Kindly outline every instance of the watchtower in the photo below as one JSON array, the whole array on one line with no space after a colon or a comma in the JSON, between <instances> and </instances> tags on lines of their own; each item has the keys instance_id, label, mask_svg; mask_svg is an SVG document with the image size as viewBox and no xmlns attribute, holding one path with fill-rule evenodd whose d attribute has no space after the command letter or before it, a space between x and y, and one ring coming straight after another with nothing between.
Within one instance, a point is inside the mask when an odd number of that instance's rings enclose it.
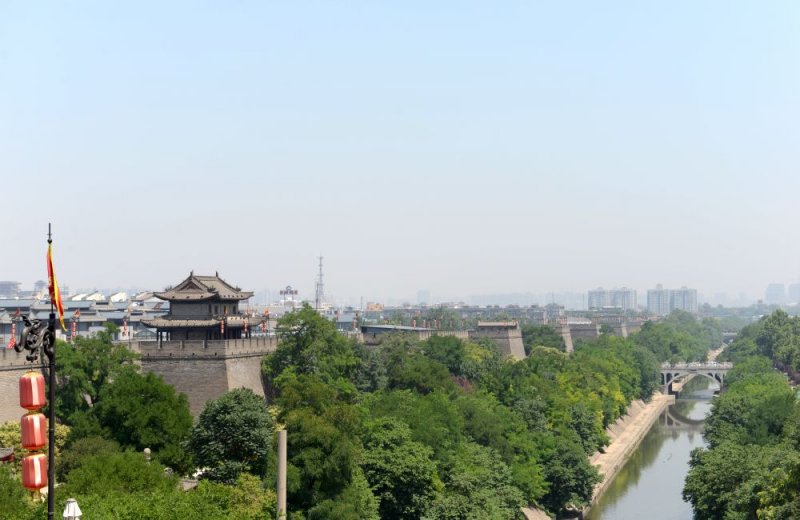
<instances>
[{"instance_id":1,"label":"watchtower","mask_svg":"<svg viewBox=\"0 0 800 520\"><path fill-rule=\"evenodd\" d=\"M247 316L240 312L239 303L253 296L253 292L246 292L225 282L217 273L213 276L199 276L191 272L187 278L176 286L163 292L155 292L154 296L170 303L169 313L165 316L149 320L141 320L145 326L156 329L158 340L212 340L241 339L246 325Z\"/></svg>"},{"instance_id":2,"label":"watchtower","mask_svg":"<svg viewBox=\"0 0 800 520\"><path fill-rule=\"evenodd\" d=\"M501 322L478 322L476 329L469 332L470 339L488 338L494 341L505 355L510 356L517 360L526 358L522 337L521 330L517 321L503 321Z\"/></svg>"}]
</instances>

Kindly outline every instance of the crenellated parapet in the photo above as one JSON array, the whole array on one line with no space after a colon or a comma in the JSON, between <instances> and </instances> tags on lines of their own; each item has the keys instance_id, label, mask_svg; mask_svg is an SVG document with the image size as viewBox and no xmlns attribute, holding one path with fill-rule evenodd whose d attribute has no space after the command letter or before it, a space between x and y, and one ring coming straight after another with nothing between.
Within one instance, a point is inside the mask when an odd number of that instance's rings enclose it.
<instances>
[{"instance_id":1,"label":"crenellated parapet","mask_svg":"<svg viewBox=\"0 0 800 520\"><path fill-rule=\"evenodd\" d=\"M277 348L277 337L253 337L249 338L224 340L188 340L132 342L127 344L131 350L141 355L142 360L173 359L181 358L200 359L223 359L243 357L263 356L272 352Z\"/></svg>"}]
</instances>

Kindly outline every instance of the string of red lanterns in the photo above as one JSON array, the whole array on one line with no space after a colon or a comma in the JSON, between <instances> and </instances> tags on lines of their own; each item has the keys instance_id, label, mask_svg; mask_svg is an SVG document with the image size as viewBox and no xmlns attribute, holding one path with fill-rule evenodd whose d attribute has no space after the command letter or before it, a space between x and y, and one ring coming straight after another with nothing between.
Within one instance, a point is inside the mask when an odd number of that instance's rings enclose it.
<instances>
[{"instance_id":1,"label":"string of red lanterns","mask_svg":"<svg viewBox=\"0 0 800 520\"><path fill-rule=\"evenodd\" d=\"M20 406L28 411L21 419L21 429L22 447L29 452L35 452L47 446L47 419L39 410L46 405L45 382L42 374L31 371L20 377L19 386ZM48 485L47 474L48 463L46 454L38 453L31 453L22 458L22 486L31 491L38 491Z\"/></svg>"}]
</instances>

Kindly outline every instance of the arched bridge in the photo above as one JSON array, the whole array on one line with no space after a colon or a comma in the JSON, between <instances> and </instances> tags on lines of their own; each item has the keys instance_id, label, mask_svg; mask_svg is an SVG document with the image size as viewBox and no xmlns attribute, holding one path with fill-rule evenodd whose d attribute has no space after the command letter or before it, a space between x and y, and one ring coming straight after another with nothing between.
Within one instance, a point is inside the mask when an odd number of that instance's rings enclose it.
<instances>
[{"instance_id":1,"label":"arched bridge","mask_svg":"<svg viewBox=\"0 0 800 520\"><path fill-rule=\"evenodd\" d=\"M705 422L705 417L701 419L693 419L688 416L683 414L678 411L676 406L673 405L668 407L666 411L663 412L659 418L659 423L664 427L671 429L684 429L695 430Z\"/></svg>"},{"instance_id":2,"label":"arched bridge","mask_svg":"<svg viewBox=\"0 0 800 520\"><path fill-rule=\"evenodd\" d=\"M706 377L723 387L725 375L733 367L733 363L725 362L717 362L711 361L709 362L679 363L672 364L668 363L661 364L661 385L668 385L691 374Z\"/></svg>"}]
</instances>

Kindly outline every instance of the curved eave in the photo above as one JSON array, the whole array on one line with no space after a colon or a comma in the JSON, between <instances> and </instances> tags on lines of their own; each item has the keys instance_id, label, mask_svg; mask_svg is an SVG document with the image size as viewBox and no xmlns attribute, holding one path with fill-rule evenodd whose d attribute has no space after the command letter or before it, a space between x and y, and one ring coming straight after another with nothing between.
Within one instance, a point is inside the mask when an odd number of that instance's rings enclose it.
<instances>
[{"instance_id":1,"label":"curved eave","mask_svg":"<svg viewBox=\"0 0 800 520\"><path fill-rule=\"evenodd\" d=\"M217 293L185 294L154 293L154 296L163 300L173 302L196 301L209 301L213 300L224 301L239 301L246 300L252 297L254 293L252 292L247 292L245 293L221 295Z\"/></svg>"},{"instance_id":2,"label":"curved eave","mask_svg":"<svg viewBox=\"0 0 800 520\"><path fill-rule=\"evenodd\" d=\"M162 300L173 302L174 301L201 301L213 299L218 295L211 293L185 294L178 294L167 292L163 293L154 293L154 296Z\"/></svg>"}]
</instances>

